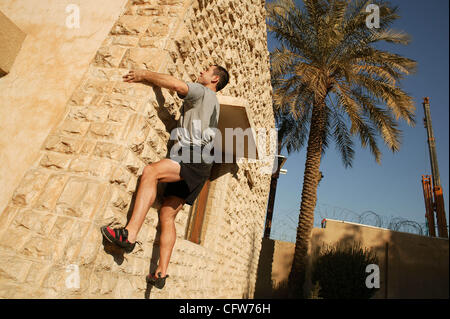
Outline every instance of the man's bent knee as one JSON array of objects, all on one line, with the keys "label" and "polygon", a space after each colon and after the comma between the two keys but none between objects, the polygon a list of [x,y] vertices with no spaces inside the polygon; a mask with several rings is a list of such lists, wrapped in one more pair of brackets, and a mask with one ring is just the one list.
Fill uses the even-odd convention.
[{"label": "man's bent knee", "polygon": [[143,178],[154,177],[152,178],[157,178],[157,168],[154,162],[150,164],[146,165],[143,170],[142,175]]}]

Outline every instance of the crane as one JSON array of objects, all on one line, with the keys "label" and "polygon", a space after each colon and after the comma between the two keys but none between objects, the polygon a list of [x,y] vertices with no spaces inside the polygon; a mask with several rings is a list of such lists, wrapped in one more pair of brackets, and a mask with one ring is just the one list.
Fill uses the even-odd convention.
[{"label": "crane", "polygon": [[440,178],[437,160],[436,150],[436,146],[432,127],[429,97],[425,97],[423,104],[425,117],[424,118],[424,125],[427,131],[429,151],[431,165],[432,175],[422,175],[422,184],[425,202],[426,214],[426,218],[430,236],[434,237],[436,236],[435,227],[435,216],[438,230],[438,236],[444,238],[448,238],[448,232],[444,204],[442,187],[440,182]]}]

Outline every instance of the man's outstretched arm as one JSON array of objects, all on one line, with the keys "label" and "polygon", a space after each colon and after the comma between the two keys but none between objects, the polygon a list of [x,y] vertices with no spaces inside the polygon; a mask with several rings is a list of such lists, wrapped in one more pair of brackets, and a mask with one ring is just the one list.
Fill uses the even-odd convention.
[{"label": "man's outstretched arm", "polygon": [[181,96],[186,96],[188,92],[188,88],[187,84],[183,81],[176,78],[170,75],[154,72],[147,70],[131,70],[127,75],[123,76],[124,82],[139,82],[144,81],[148,82],[152,85],[178,92]]}]

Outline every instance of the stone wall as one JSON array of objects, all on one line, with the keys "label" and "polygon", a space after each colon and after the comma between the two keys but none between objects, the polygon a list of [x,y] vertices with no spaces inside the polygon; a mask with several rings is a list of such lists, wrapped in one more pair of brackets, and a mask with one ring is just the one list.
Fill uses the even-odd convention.
[{"label": "stone wall", "polygon": [[[26,35],[19,51],[16,56],[8,74],[0,78],[0,213],[4,210],[14,192],[30,166],[34,164],[40,155],[40,147],[52,129],[60,123],[66,112],[66,103],[82,79],[91,61],[105,38],[125,7],[127,0],[83,0],[79,1],[80,28],[68,28],[65,21],[73,13],[65,10],[75,1],[69,0],[1,0],[0,11]],[[0,41],[14,41],[14,35],[2,25]],[[0,59],[8,58],[8,52],[3,50],[13,44],[0,43]]]},{"label": "stone wall", "polygon": [[[159,184],[159,195],[148,213],[138,238],[141,243],[133,253],[124,255],[103,241],[99,229],[104,224],[124,225],[130,214],[139,178],[145,165],[167,157],[170,133],[180,115],[181,100],[171,91],[154,89],[142,83],[124,83],[121,77],[132,68],[144,68],[173,75],[187,81],[194,81],[199,72],[214,63],[225,66],[231,74],[230,84],[219,94],[234,96],[246,99],[256,127],[273,128],[274,124],[271,102],[271,92],[265,21],[264,1],[130,0],[93,57],[85,74],[66,105],[63,118],[50,132],[40,149],[38,157],[28,169],[0,216],[0,298],[15,298],[249,298],[253,296],[270,180],[270,175],[259,174],[261,165],[244,160],[238,164],[215,164],[207,205],[207,214],[200,246],[184,239],[190,208],[187,204],[176,218],[177,240],[168,271],[170,277],[164,290],[151,289],[145,282],[145,276],[158,259],[158,210],[161,205],[163,184]],[[68,273],[74,265],[79,268],[79,288],[68,285]]]}]

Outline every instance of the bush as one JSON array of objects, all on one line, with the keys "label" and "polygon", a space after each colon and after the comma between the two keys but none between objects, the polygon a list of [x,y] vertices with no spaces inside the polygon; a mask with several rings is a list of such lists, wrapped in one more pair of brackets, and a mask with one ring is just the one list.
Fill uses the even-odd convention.
[{"label": "bush", "polygon": [[366,287],[366,279],[369,274],[365,272],[368,264],[378,264],[378,259],[375,253],[369,249],[363,249],[360,244],[355,244],[351,246],[336,245],[321,251],[312,266],[312,282],[320,286],[319,297],[327,299],[368,299],[372,297],[378,289]]}]

